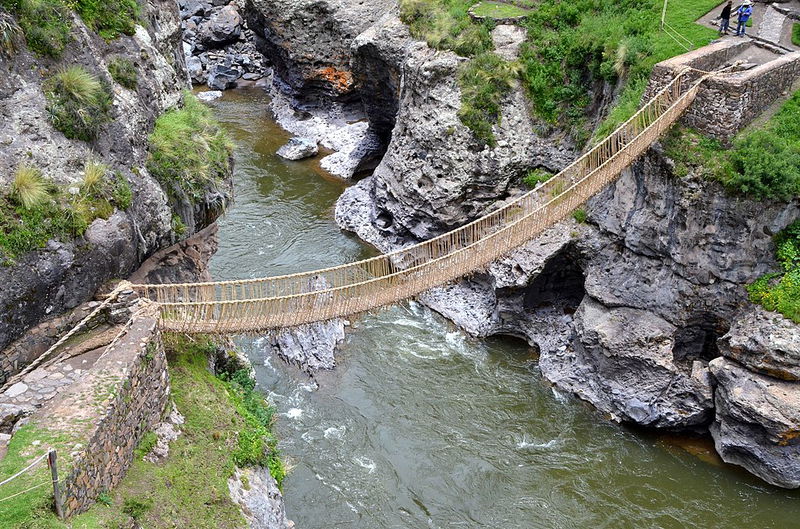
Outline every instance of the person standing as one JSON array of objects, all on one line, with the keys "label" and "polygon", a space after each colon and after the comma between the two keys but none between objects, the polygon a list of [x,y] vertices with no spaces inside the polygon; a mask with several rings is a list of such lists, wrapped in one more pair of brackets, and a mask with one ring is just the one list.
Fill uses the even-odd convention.
[{"label": "person standing", "polygon": [[729,0],[724,7],[720,16],[720,24],[719,35],[729,34],[730,19],[732,8],[732,0]]},{"label": "person standing", "polygon": [[752,14],[752,5],[751,0],[744,0],[743,4],[737,9],[736,13],[738,16],[738,20],[736,34],[738,36],[745,36],[746,32],[745,30],[747,21],[749,20]]}]

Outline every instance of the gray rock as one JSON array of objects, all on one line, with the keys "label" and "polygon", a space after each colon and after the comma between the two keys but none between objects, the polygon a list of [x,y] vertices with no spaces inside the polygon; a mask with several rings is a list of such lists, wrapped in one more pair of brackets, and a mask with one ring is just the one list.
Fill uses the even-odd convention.
[{"label": "gray rock", "polygon": [[203,16],[207,13],[210,12],[211,4],[202,0],[182,0],[179,2],[181,19],[187,20],[195,16]]},{"label": "gray rock", "polygon": [[242,28],[243,20],[235,5],[229,5],[215,11],[208,20],[199,25],[197,32],[197,42],[207,48],[218,48],[228,43],[234,42],[239,39],[242,32]]},{"label": "gray rock", "polygon": [[576,336],[573,351],[543,351],[540,360],[540,367],[544,376],[558,387],[576,394],[616,420],[661,428],[680,429],[705,426],[711,419],[713,407],[711,385],[704,362],[695,361],[687,365],[677,365],[673,356],[676,328],[656,315],[641,310],[626,308],[608,308],[586,297],[575,315]]},{"label": "gray rock", "polygon": [[[10,433],[16,422],[26,414],[26,412],[22,407],[7,403],[0,403],[0,432],[5,434]],[[10,397],[7,393],[2,397]]]},{"label": "gray rock", "polygon": [[318,154],[319,150],[316,140],[308,138],[293,137],[283,146],[277,151],[277,155],[285,159],[295,161],[315,156]]},{"label": "gray rock", "polygon": [[189,75],[194,83],[201,84],[206,82],[207,78],[204,67],[200,58],[193,56],[189,56],[186,60],[186,64]]},{"label": "gray rock", "polygon": [[735,361],[754,371],[780,379],[796,381],[800,380],[800,326],[776,313],[769,312],[760,307],[752,307],[737,319],[728,333],[718,340],[719,351],[722,355]]},{"label": "gray rock", "polygon": [[22,382],[17,382],[11,386],[5,391],[3,395],[8,398],[13,398],[18,396],[24,393],[29,389],[28,385]]},{"label": "gray rock", "polygon": [[264,340],[265,353],[276,355],[288,363],[296,366],[304,372],[310,375],[315,371],[332,369],[336,366],[335,355],[338,345],[345,339],[345,328],[348,322],[342,319],[335,319],[324,322],[302,325],[297,327],[269,332]]},{"label": "gray rock", "polygon": [[196,94],[199,100],[205,102],[210,102],[215,100],[221,98],[223,94],[221,90],[208,90],[210,91],[201,92]]},{"label": "gray rock", "polygon": [[711,372],[716,382],[716,416],[714,424],[710,428],[717,451],[726,462],[739,465],[773,485],[786,488],[800,488],[800,383],[781,381],[763,375],[752,373],[735,362],[720,357],[710,363]]},{"label": "gray rock", "polygon": [[255,468],[235,469],[234,475],[227,481],[231,498],[235,503],[239,505],[250,529],[290,529],[294,526],[286,517],[282,496],[274,479],[266,468],[259,467]]},{"label": "gray rock", "polygon": [[225,90],[237,87],[237,81],[241,75],[239,71],[233,68],[220,65],[215,65],[210,69],[207,83],[208,87],[213,90]]}]

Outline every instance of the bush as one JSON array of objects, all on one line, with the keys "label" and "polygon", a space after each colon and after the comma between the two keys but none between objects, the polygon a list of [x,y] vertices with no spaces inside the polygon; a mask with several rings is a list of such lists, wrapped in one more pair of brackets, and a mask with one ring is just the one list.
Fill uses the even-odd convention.
[{"label": "bush", "polygon": [[152,507],[152,500],[142,500],[135,498],[126,498],[123,503],[122,511],[130,516],[135,520],[138,520],[146,514]]},{"label": "bush", "polygon": [[76,9],[88,27],[98,32],[100,36],[107,40],[116,38],[123,34],[128,35],[133,35],[140,16],[140,7],[137,0],[76,0]]},{"label": "bush", "polygon": [[782,268],[782,273],[767,274],[747,287],[752,302],[762,305],[765,309],[778,312],[797,323],[800,323],[800,218],[775,237],[776,251],[776,256]]},{"label": "bush", "polygon": [[62,132],[67,138],[90,141],[95,138],[101,126],[109,120],[112,98],[109,87],[101,80],[81,66],[72,66],[62,70],[45,82],[44,89],[47,102],[47,109],[54,127]]},{"label": "bush", "polygon": [[573,218],[576,222],[580,224],[584,224],[586,222],[587,218],[587,212],[583,209],[582,208],[575,210],[573,213]]},{"label": "bush", "polygon": [[13,18],[10,14],[0,10],[0,53],[10,56],[16,51],[18,39],[21,33],[21,30]]},{"label": "bush", "polygon": [[122,86],[129,89],[136,89],[138,82],[138,73],[132,61],[119,57],[110,60],[108,66],[108,70],[113,80]]},{"label": "bush", "polygon": [[216,185],[229,174],[232,145],[223,129],[213,117],[210,110],[188,92],[184,94],[184,108],[170,110],[157,119],[153,133],[149,136],[150,154],[147,164],[148,170],[160,183],[172,200],[178,201],[184,193],[191,201],[201,201],[209,188]]},{"label": "bush", "polygon": [[0,6],[16,16],[29,48],[40,56],[60,57],[69,40],[69,36],[71,28],[71,14],[69,8],[59,0],[0,0]]},{"label": "bush", "polygon": [[15,201],[21,206],[26,209],[32,209],[40,206],[50,199],[49,189],[39,169],[28,165],[21,165],[17,170],[11,185],[11,194]]},{"label": "bush", "polygon": [[501,119],[501,102],[511,91],[518,76],[519,70],[517,64],[508,62],[491,52],[485,52],[466,63],[459,74],[462,106],[458,114],[460,119],[467,127],[471,129],[476,138],[489,145],[495,145],[495,139],[492,128],[494,124],[498,124]]},{"label": "bush", "polygon": [[472,56],[493,49],[493,45],[490,32],[493,27],[491,23],[477,24],[472,21],[467,11],[473,2],[461,0],[400,0],[401,19],[408,25],[413,36],[427,42],[429,46],[435,49],[449,49],[462,56]]},{"label": "bush", "polygon": [[726,183],[731,187],[743,193],[760,198],[771,198],[788,199],[800,192],[800,144],[766,130],[757,130],[736,143],[729,156],[733,173]]},{"label": "bush", "polygon": [[535,188],[536,186],[549,180],[553,175],[547,171],[538,167],[537,169],[531,171],[525,176],[523,180],[526,185],[531,188]]}]

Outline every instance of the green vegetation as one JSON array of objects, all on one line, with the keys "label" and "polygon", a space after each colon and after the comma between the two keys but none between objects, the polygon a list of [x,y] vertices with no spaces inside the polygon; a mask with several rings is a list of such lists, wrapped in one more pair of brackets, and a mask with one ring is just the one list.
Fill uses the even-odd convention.
[{"label": "green vegetation", "polygon": [[513,18],[524,16],[530,12],[529,10],[515,5],[503,2],[487,1],[482,1],[471,9],[476,16],[482,17],[486,17],[498,19]]},{"label": "green vegetation", "polygon": [[21,33],[21,30],[11,15],[4,11],[0,10],[0,53],[10,56],[17,50],[17,41]]},{"label": "green vegetation", "polygon": [[83,180],[80,185],[67,191],[59,188],[45,178],[37,168],[24,165],[18,168],[7,195],[0,195],[0,264],[9,261],[20,255],[43,247],[50,239],[71,240],[82,235],[91,223],[98,218],[106,219],[114,212],[114,207],[125,209],[130,206],[132,193],[125,179],[112,181],[108,176],[108,170],[104,165],[89,161],[86,166]]},{"label": "green vegetation", "polygon": [[106,82],[100,79],[81,66],[72,66],[62,70],[46,81],[43,87],[47,101],[47,109],[54,127],[64,133],[67,138],[91,141],[96,137],[100,127],[110,119],[112,96],[110,89]]},{"label": "green vegetation", "polygon": [[209,108],[200,103],[194,96],[187,92],[184,96],[183,108],[170,110],[157,119],[154,132],[150,136],[150,156],[147,163],[148,170],[160,183],[172,200],[179,201],[184,193],[190,200],[197,201],[201,200],[209,188],[221,182],[229,174],[232,145],[227,135],[213,116]]},{"label": "green vegetation", "polygon": [[117,57],[110,60],[108,66],[108,70],[113,80],[122,86],[129,89],[136,89],[138,82],[138,73],[133,62],[123,57]]},{"label": "green vegetation", "polygon": [[575,221],[580,224],[584,224],[586,221],[588,216],[586,211],[581,208],[574,211],[572,216]]},{"label": "green vegetation", "polygon": [[543,169],[539,168],[529,172],[523,179],[524,183],[531,188],[535,188],[538,184],[543,183],[549,180],[554,175]]},{"label": "green vegetation", "polygon": [[718,180],[724,184],[729,190],[759,199],[789,200],[800,195],[800,92],[796,92],[762,128],[743,132],[739,137],[735,138],[730,149],[726,150],[720,142],[705,137],[684,127],[675,127],[664,141],[667,154],[676,161],[676,175],[685,176],[691,168],[697,175]]},{"label": "green vegetation", "polygon": [[[4,501],[0,510],[0,527],[22,529],[57,529],[63,527],[56,519],[53,513],[53,492],[50,483],[50,472],[45,460],[30,471],[0,488],[0,497],[4,498],[44,483],[45,485],[11,499]],[[58,450],[59,466],[64,469],[68,461],[69,447],[74,445],[62,434],[53,432],[35,424],[27,424],[19,429],[12,438],[6,455],[0,462],[0,479],[4,479],[15,474],[30,464],[33,460],[47,452],[48,448],[52,447]]]},{"label": "green vegetation", "polygon": [[504,97],[511,91],[518,76],[519,68],[517,64],[505,61],[492,52],[485,52],[477,56],[462,69],[459,75],[459,82],[462,92],[462,106],[458,114],[461,121],[472,130],[476,138],[489,145],[494,146],[495,140],[492,128],[493,124],[499,123],[501,119],[500,105]]},{"label": "green vegetation", "polygon": [[76,10],[87,25],[105,39],[110,40],[118,37],[123,34],[128,35],[133,35],[140,16],[140,7],[137,0],[74,0]]},{"label": "green vegetation", "polygon": [[493,26],[490,22],[479,24],[474,22],[469,16],[468,11],[474,0],[400,0],[401,19],[409,26],[411,32],[415,37],[425,41],[433,48],[451,50],[462,56],[470,56],[494,49],[490,33]]},{"label": "green vegetation", "polygon": [[0,0],[0,8],[4,9],[15,16],[30,49],[40,56],[59,57],[69,41],[71,26],[70,9],[60,0]]},{"label": "green vegetation", "polygon": [[764,276],[748,287],[750,298],[754,303],[758,303],[768,310],[779,312],[796,323],[800,323],[800,218],[775,237],[776,250],[776,256],[782,268],[782,272]]},{"label": "green vegetation", "polygon": [[208,355],[214,352],[216,346],[208,339],[201,338],[194,340],[181,336],[167,336],[166,341],[173,398],[178,409],[185,417],[181,435],[171,443],[168,459],[156,464],[142,460],[140,456],[152,445],[153,439],[148,435],[140,442],[136,459],[120,485],[108,494],[109,505],[96,504],[88,513],[77,517],[71,522],[74,529],[115,529],[136,520],[142,527],[156,528],[190,527],[194,529],[238,529],[246,526],[240,510],[229,497],[227,482],[237,465],[266,465],[280,484],[285,474],[271,433],[274,411],[254,389],[254,383],[245,372],[236,372],[217,377],[208,371]]},{"label": "green vegetation", "polygon": [[[655,63],[686,51],[668,35],[660,31],[661,0],[575,0],[571,2],[556,0],[542,0],[538,2],[520,2],[520,7],[529,8],[524,23],[530,33],[521,53],[521,78],[537,115],[546,121],[567,128],[578,142],[588,140],[586,113],[593,102],[591,96],[603,82],[613,85],[622,82],[624,86],[616,106],[596,133],[597,138],[605,136],[636,111],[652,67]],[[401,15],[415,36],[437,49],[449,49],[465,56],[475,56],[492,49],[490,34],[491,22],[477,23],[468,18],[469,0],[401,0]],[[717,37],[714,30],[697,25],[693,22],[718,5],[718,0],[691,0],[668,5],[668,22],[698,47]],[[468,116],[477,111],[492,116],[492,109],[480,107],[484,100],[464,101],[471,106]],[[477,123],[477,137],[484,137],[485,121],[473,120],[466,124],[472,128]],[[466,66],[475,70],[480,66]]]},{"label": "green vegetation", "polygon": [[792,44],[796,46],[800,46],[800,23],[794,23],[792,27],[792,33],[791,38]]}]

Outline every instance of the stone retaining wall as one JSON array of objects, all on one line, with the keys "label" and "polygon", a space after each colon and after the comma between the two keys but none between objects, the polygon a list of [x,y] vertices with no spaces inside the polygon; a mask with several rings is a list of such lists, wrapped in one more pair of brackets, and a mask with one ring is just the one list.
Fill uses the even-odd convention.
[{"label": "stone retaining wall", "polygon": [[[99,494],[116,486],[124,476],[133,460],[134,450],[145,433],[151,430],[160,422],[169,399],[170,392],[166,358],[162,341],[154,318],[139,318],[106,356],[99,360],[79,391],[71,392],[51,413],[72,412],[72,416],[62,419],[63,422],[86,420],[87,411],[80,408],[92,408],[85,400],[94,399],[95,411],[88,410],[92,429],[84,448],[74,458],[63,481],[63,498],[64,512],[67,517],[83,512],[93,504]],[[96,419],[98,410],[100,418]]]},{"label": "stone retaining wall", "polygon": [[[775,59],[750,69],[720,75],[705,82],[692,105],[681,119],[683,123],[707,135],[727,142],[786,92],[800,75],[800,52],[780,54],[776,53]],[[699,70],[712,71],[730,64],[749,47],[758,45],[742,40],[728,39],[662,62],[655,66],[644,99],[649,98],[688,66]],[[703,73],[692,72],[689,79],[698,79]]]}]

